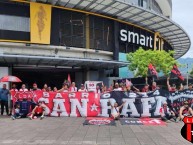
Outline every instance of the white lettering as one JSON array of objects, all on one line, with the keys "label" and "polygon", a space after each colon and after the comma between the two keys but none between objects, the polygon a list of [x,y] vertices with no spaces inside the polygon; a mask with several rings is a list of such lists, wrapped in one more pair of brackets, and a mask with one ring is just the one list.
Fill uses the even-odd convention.
[{"label": "white lettering", "polygon": [[[128,113],[129,112],[131,117],[136,116],[134,117],[139,117],[140,115],[137,111],[137,110],[134,103],[135,102],[135,98],[131,99],[123,99],[123,103],[125,100],[126,102],[123,106],[123,108],[121,114],[122,115],[126,116],[127,118],[128,116],[127,112]],[[129,110],[128,108],[128,104],[130,108]]]},{"label": "white lettering", "polygon": [[121,41],[127,41],[127,37],[126,33],[127,35],[127,31],[122,29],[123,30],[120,30],[121,39],[120,37]]},{"label": "white lettering", "polygon": [[68,114],[64,105],[65,99],[53,99],[53,101],[54,105],[53,110],[51,114],[51,116],[58,116],[58,113],[60,113],[60,116],[68,116]]},{"label": "white lettering", "polygon": [[[141,38],[140,41],[140,45],[145,46],[145,36],[141,34],[140,37]],[[148,37],[147,36],[147,38],[148,38]]]},{"label": "white lettering", "polygon": [[86,117],[87,115],[87,105],[88,99],[81,99],[82,105],[82,107],[79,101],[77,100],[79,99],[70,99],[71,105],[71,111],[70,116],[77,117],[76,107],[80,113],[80,114],[82,117]]},{"label": "white lettering", "polygon": [[[106,99],[100,99],[101,108],[101,112],[100,116],[109,117],[108,110],[111,109],[111,108],[110,104],[108,107],[108,101],[110,100]],[[116,102],[114,98],[113,100],[111,97],[110,101],[112,105]]]},{"label": "white lettering", "polygon": [[148,103],[150,102],[151,103],[155,103],[155,101],[154,97],[149,97],[151,98],[142,98],[141,100],[143,107],[143,113],[140,115],[143,117],[151,116],[150,112],[150,108],[152,108],[152,105]]},{"label": "white lettering", "polygon": [[[135,43],[135,40],[137,39],[137,41],[136,44],[139,44],[139,34],[133,32],[128,31],[128,37],[129,39],[128,39],[128,42],[132,42],[132,43]],[[131,41],[131,36],[134,39]],[[135,39],[135,38],[137,38]]]}]

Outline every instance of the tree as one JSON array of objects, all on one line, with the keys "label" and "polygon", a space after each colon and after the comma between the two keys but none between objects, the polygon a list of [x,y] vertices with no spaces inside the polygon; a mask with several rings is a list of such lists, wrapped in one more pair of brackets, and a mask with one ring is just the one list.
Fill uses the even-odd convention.
[{"label": "tree", "polygon": [[174,64],[178,64],[178,62],[172,57],[174,53],[174,51],[171,51],[167,52],[163,50],[159,51],[160,50],[144,50],[141,48],[138,49],[138,50],[133,53],[128,53],[127,55],[127,59],[130,63],[129,67],[128,65],[129,70],[133,71],[134,72],[135,70],[135,77],[138,76],[140,76],[147,77],[148,73],[148,66],[150,63],[154,66],[155,66],[158,73],[161,72],[163,72],[164,75],[168,76]]}]

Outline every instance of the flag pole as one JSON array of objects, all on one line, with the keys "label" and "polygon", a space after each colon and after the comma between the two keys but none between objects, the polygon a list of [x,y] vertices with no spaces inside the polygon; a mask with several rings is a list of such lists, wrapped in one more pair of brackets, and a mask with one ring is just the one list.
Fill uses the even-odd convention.
[{"label": "flag pole", "polygon": [[187,88],[188,86],[188,78],[189,80],[188,75],[188,62],[187,65]]}]

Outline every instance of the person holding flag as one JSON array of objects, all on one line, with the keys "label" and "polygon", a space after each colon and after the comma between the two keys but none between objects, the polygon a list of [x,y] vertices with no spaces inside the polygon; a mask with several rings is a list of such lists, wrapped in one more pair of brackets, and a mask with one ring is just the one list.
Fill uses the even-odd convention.
[{"label": "person holding flag", "polygon": [[151,65],[153,64],[151,62],[148,66],[148,76],[152,76],[153,78],[153,82],[156,78],[157,80],[158,74],[156,70],[155,66]]},{"label": "person holding flag", "polygon": [[169,76],[167,79],[167,83],[168,91],[172,93],[176,92],[177,91],[175,83],[174,85],[173,83],[171,87],[169,81]]},{"label": "person holding flag", "polygon": [[173,66],[173,70],[172,68],[170,75],[170,78],[176,77],[182,81],[184,81],[184,78],[181,74],[181,73],[178,68],[176,64],[174,64]]}]

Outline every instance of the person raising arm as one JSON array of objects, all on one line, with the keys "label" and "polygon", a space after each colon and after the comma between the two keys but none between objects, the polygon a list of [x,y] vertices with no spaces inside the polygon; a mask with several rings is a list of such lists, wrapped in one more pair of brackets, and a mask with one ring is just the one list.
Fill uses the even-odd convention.
[{"label": "person raising arm", "polygon": [[126,102],[125,100],[122,104],[123,105],[118,106],[118,103],[115,102],[113,106],[110,101],[111,100],[107,101],[110,103],[111,109],[112,110],[111,115],[112,116],[114,120],[118,120],[120,117],[120,110]]},{"label": "person raising arm", "polygon": [[186,116],[193,116],[193,112],[192,108],[188,105],[188,101],[184,101],[184,105],[180,108],[179,115],[179,119],[184,120],[182,119]]}]

